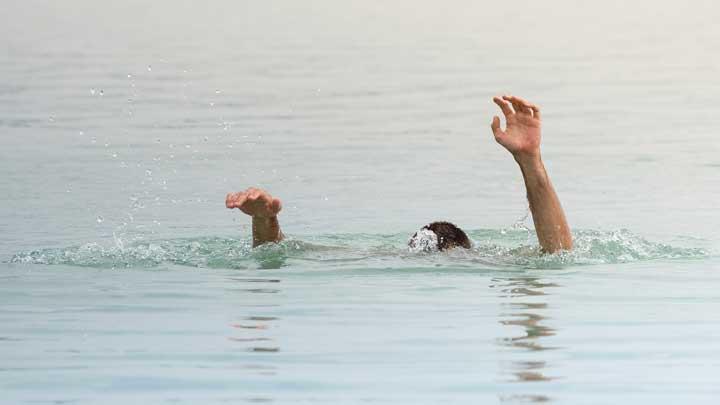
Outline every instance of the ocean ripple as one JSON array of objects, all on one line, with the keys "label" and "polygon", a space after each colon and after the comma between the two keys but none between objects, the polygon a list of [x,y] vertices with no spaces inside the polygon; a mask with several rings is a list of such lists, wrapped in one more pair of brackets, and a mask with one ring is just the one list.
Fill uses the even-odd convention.
[{"label": "ocean ripple", "polygon": [[471,250],[460,249],[432,254],[409,252],[405,244],[408,235],[333,234],[297,239],[290,238],[278,244],[271,244],[252,249],[250,240],[220,237],[185,238],[136,242],[126,245],[117,242],[106,246],[95,242],[67,248],[41,249],[17,253],[10,259],[11,263],[79,266],[101,268],[155,267],[168,264],[193,267],[238,269],[257,268],[275,268],[311,263],[315,265],[351,266],[355,268],[372,267],[380,263],[389,268],[448,267],[475,267],[479,265],[495,268],[562,268],[573,265],[611,264],[657,260],[693,259],[709,256],[709,252],[701,248],[676,246],[649,241],[627,230],[606,231],[582,230],[574,232],[574,251],[543,255],[532,235],[522,231],[475,230],[468,233],[475,243]]}]

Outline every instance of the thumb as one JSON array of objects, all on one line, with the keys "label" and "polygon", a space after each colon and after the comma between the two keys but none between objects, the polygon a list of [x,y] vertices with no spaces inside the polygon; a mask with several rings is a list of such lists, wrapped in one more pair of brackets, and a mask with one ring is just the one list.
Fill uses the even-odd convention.
[{"label": "thumb", "polygon": [[491,128],[496,139],[501,138],[504,134],[500,127],[500,119],[498,116],[494,116],[491,124]]},{"label": "thumb", "polygon": [[276,213],[280,212],[282,208],[282,204],[280,200],[276,198],[275,197],[272,201],[271,206],[272,210]]}]

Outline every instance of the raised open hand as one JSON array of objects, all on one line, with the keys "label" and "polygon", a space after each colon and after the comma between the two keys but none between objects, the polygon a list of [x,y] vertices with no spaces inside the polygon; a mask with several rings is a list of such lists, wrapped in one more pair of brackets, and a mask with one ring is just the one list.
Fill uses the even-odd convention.
[{"label": "raised open hand", "polygon": [[496,141],[504,147],[517,158],[539,156],[540,152],[541,134],[541,116],[539,107],[519,97],[508,95],[500,97],[494,97],[493,100],[501,109],[506,119],[506,129],[502,130],[500,126],[500,118],[494,115],[491,127]]},{"label": "raised open hand", "polygon": [[238,208],[244,213],[253,217],[262,218],[274,218],[281,211],[282,205],[280,200],[272,196],[263,190],[255,188],[250,188],[241,192],[227,194],[226,199],[226,208]]}]

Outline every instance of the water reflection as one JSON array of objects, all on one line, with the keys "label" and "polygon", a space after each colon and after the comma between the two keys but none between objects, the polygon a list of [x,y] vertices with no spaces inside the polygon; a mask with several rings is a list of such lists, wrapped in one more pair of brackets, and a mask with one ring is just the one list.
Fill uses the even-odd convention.
[{"label": "water reflection", "polygon": [[[549,366],[543,357],[543,352],[559,348],[547,345],[544,338],[555,335],[557,330],[548,325],[546,314],[548,307],[545,297],[549,294],[547,290],[560,285],[544,282],[539,277],[523,276],[525,277],[497,278],[492,280],[491,288],[497,288],[503,303],[499,323],[510,327],[512,335],[503,337],[498,340],[498,344],[514,349],[512,355],[527,353],[519,360],[514,360],[509,363],[509,370],[502,370],[512,375],[511,382],[548,382],[559,377],[548,375]],[[544,395],[536,395],[515,395],[500,397],[503,402],[547,402],[552,399]],[[522,333],[518,334],[516,327],[522,327]]]},{"label": "water reflection", "polygon": [[500,396],[501,402],[514,403],[544,403],[552,401],[549,397],[542,395],[512,395],[510,396]]},{"label": "water reflection", "polygon": [[[246,314],[241,321],[230,325],[233,330],[233,335],[227,338],[231,341],[243,344],[246,351],[256,353],[276,353],[280,351],[280,348],[274,344],[274,339],[267,335],[267,331],[272,328],[274,323],[281,318],[260,314]],[[228,288],[227,291],[255,294],[276,294],[282,292],[277,286],[280,281],[279,279],[249,278],[230,277],[227,279],[235,285],[241,284],[243,288]],[[243,306],[243,308],[263,308],[275,306],[274,305],[261,305]],[[244,288],[247,283],[253,284],[253,288]],[[275,288],[267,288],[261,284],[267,284]]]}]

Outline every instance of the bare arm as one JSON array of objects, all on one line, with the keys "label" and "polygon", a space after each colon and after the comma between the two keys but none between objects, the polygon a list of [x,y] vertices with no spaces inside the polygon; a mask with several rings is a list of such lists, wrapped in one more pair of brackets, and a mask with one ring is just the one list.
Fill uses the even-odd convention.
[{"label": "bare arm", "polygon": [[230,209],[234,208],[238,208],[243,212],[252,217],[253,247],[269,242],[279,242],[285,238],[281,231],[277,215],[282,208],[281,201],[263,190],[255,188],[250,188],[244,191],[235,193],[229,193],[226,198],[226,207]]},{"label": "bare arm", "polygon": [[500,126],[500,118],[495,116],[491,125],[496,141],[508,150],[513,156],[520,167],[526,187],[528,199],[538,239],[543,250],[550,253],[562,250],[571,250],[573,243],[569,227],[562,207],[543,164],[540,153],[541,131],[541,115],[539,107],[518,97],[512,96],[494,97],[493,101],[501,108],[506,119],[506,129],[502,130]]}]

